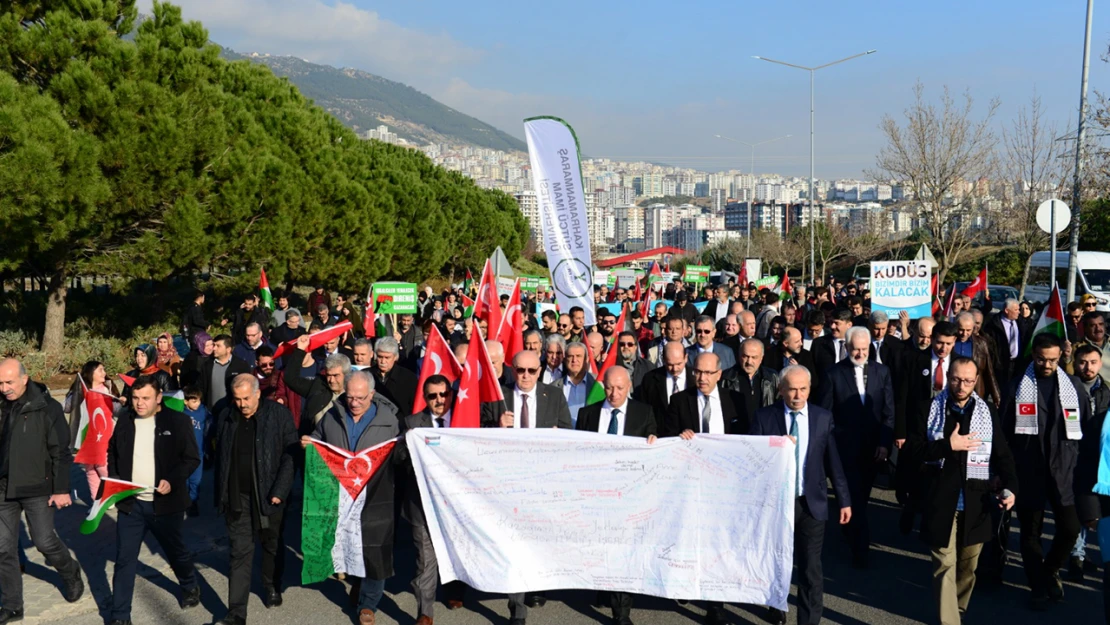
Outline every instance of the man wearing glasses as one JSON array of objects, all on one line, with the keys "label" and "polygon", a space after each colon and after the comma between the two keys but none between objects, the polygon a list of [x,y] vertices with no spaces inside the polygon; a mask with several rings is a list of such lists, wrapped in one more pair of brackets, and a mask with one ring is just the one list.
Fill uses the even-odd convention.
[{"label": "man wearing glasses", "polygon": [[630,377],[633,389],[638,391],[643,381],[644,377],[653,367],[648,361],[640,356],[635,333],[631,331],[623,331],[617,337],[618,356],[616,362],[627,371]]},{"label": "man wearing glasses", "polygon": [[702,314],[695,321],[695,345],[687,347],[688,363],[692,368],[696,359],[700,354],[711,353],[718,355],[721,370],[728,370],[734,368],[736,364],[736,354],[732,349],[722,344],[713,341],[716,335],[714,318]]},{"label": "man wearing glasses", "polygon": [[[399,446],[406,496],[402,506],[402,517],[411,523],[417,559],[415,576],[412,582],[412,590],[417,602],[418,619],[415,625],[432,625],[436,592],[439,583],[437,557],[428,531],[419,491],[407,447]],[[454,402],[454,393],[448,379],[441,375],[431,375],[425,382],[422,391],[427,406],[425,410],[405,417],[403,421],[403,432],[416,428],[451,428],[452,409]],[[452,610],[462,608],[465,586],[461,581],[446,583],[447,607]]]},{"label": "man wearing glasses", "polygon": [[[496,427],[518,429],[553,428],[573,429],[568,403],[560,390],[539,382],[541,367],[538,354],[526,350],[518,353],[513,359],[516,380],[515,385],[502,387],[505,402],[486,402],[481,407],[481,427]],[[525,625],[529,607],[543,606],[547,599],[541,595],[525,597],[525,593],[513,593],[508,596],[508,605],[511,617],[510,625]]]},{"label": "man wearing glasses", "polygon": [[572,322],[569,314],[564,313],[559,315],[556,326],[558,334],[563,337],[567,343],[572,342]]}]

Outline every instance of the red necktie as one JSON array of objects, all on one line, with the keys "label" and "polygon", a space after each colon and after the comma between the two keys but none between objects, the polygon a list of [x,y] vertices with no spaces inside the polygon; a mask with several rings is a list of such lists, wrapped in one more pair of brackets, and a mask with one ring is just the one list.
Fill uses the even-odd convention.
[{"label": "red necktie", "polygon": [[933,390],[936,392],[940,392],[944,387],[943,360],[938,358],[938,363],[935,370],[933,384]]}]

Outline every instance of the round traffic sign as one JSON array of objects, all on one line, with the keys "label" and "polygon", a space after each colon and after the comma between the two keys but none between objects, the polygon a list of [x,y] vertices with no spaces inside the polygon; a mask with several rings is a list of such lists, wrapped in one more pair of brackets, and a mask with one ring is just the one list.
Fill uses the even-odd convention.
[{"label": "round traffic sign", "polygon": [[[1043,231],[1050,234],[1053,232],[1059,233],[1065,230],[1069,226],[1071,218],[1071,212],[1069,206],[1061,200],[1055,199],[1050,199],[1040,204],[1037,210],[1036,219],[1039,226]],[[1055,208],[1055,228],[1052,227],[1053,211],[1053,205]]]}]

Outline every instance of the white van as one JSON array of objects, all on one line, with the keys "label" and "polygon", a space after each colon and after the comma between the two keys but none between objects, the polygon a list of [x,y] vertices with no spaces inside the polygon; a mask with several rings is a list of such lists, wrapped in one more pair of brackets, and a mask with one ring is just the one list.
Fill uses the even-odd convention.
[{"label": "white van", "polygon": [[[1089,293],[1095,295],[1097,302],[1097,310],[1110,313],[1110,253],[1081,251],[1077,255],[1077,270],[1076,281],[1077,297]],[[1025,296],[1030,302],[1041,303],[1046,302],[1051,294],[1051,253],[1047,251],[1035,252],[1031,258],[1029,276]],[[1057,267],[1056,280],[1060,287],[1065,308],[1070,299],[1066,293],[1069,258],[1069,251],[1058,251],[1056,261]]]}]

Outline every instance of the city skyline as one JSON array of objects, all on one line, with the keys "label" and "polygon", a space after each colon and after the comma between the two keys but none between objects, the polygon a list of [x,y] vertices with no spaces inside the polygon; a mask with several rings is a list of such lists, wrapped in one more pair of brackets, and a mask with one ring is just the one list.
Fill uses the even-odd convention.
[{"label": "city skyline", "polygon": [[[833,4],[806,2],[797,5],[707,2],[679,6],[663,2],[562,3],[558,12],[526,4],[309,0],[191,0],[182,7],[185,18],[203,20],[213,40],[238,50],[296,56],[324,64],[359,68],[410,85],[453,107],[521,138],[523,118],[546,113],[566,119],[578,132],[584,156],[663,163],[709,170],[748,169],[748,148],[714,138],[719,133],[751,143],[791,133],[795,137],[759,148],[755,167],[799,176],[808,173],[808,80],[803,72],[751,59],[761,55],[803,65],[823,63],[868,49],[879,53],[817,73],[816,159],[819,178],[858,177],[872,164],[884,140],[877,126],[885,113],[898,117],[912,99],[912,85],[920,79],[934,102],[945,84],[957,92],[969,90],[981,108],[994,96],[1002,101],[995,125],[1007,124],[1036,91],[1043,98],[1046,112],[1062,129],[1075,123],[1085,5],[1081,2],[1047,3],[1026,0],[965,3],[946,1],[888,9],[888,4],[858,0]],[[1110,40],[1106,18],[1095,11],[1091,89],[1097,92],[1110,74],[1110,65],[1098,59]],[[149,12],[150,0],[142,0],[139,8]]]}]

